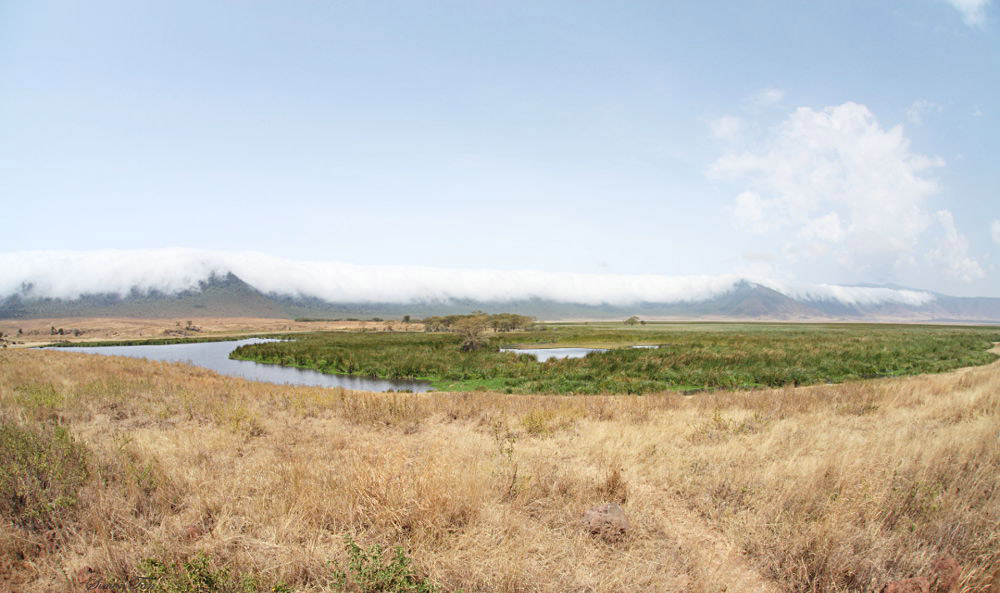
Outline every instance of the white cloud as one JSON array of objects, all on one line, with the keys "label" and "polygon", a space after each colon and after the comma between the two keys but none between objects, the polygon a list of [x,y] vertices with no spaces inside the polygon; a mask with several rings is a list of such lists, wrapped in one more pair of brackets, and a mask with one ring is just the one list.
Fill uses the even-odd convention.
[{"label": "white cloud", "polygon": [[1000,244],[1000,220],[993,220],[991,223],[991,237],[995,243]]},{"label": "white cloud", "polygon": [[745,123],[741,118],[730,115],[725,115],[709,122],[712,133],[715,137],[727,141],[734,142],[740,139],[745,129]]},{"label": "white cloud", "polygon": [[942,111],[942,107],[938,104],[927,100],[916,100],[906,110],[906,116],[909,121],[916,125],[922,125],[926,116],[934,112],[938,112]]},{"label": "white cloud", "polygon": [[763,280],[761,283],[776,291],[796,299],[811,301],[833,301],[851,305],[869,305],[887,303],[898,303],[917,306],[925,304],[934,300],[933,294],[923,291],[877,287],[844,286],[829,284],[812,284]]},{"label": "white cloud", "polygon": [[830,242],[838,242],[844,237],[845,232],[841,224],[839,215],[834,211],[826,215],[809,220],[799,232],[799,237],[805,239],[813,239]]},{"label": "white cloud", "polygon": [[971,27],[982,27],[985,23],[985,12],[992,0],[945,0],[952,6],[961,13],[965,24]]},{"label": "white cloud", "polygon": [[752,106],[765,107],[778,105],[785,97],[785,91],[774,87],[770,87],[761,90],[754,94],[749,100],[749,101]]},{"label": "white cloud", "polygon": [[[315,297],[337,302],[391,302],[396,303],[466,299],[502,302],[534,298],[589,304],[627,304],[641,302],[676,302],[701,300],[724,294],[746,277],[734,275],[685,276],[581,274],[476,269],[454,269],[408,266],[364,266],[335,262],[289,260],[252,252],[223,252],[183,249],[149,249],[145,250],[43,251],[0,253],[0,298],[15,294],[37,297],[72,299],[87,294],[115,293],[124,296],[134,289],[144,293],[154,290],[171,293],[197,288],[200,281],[231,272],[262,292]],[[839,300],[846,303],[896,302],[921,304],[933,299],[930,293],[892,289],[784,283],[765,278],[748,278],[791,296],[806,296],[814,300]]]},{"label": "white cloud", "polygon": [[738,195],[734,205],[730,210],[739,225],[760,233],[775,229],[774,218],[768,211],[770,204],[757,193],[750,191],[745,191]]},{"label": "white cloud", "polygon": [[922,206],[938,189],[936,182],[924,176],[928,169],[944,165],[942,160],[913,153],[900,125],[885,130],[866,106],[850,102],[820,110],[800,107],[751,150],[724,155],[711,166],[708,173],[714,178],[736,180],[742,189],[731,211],[739,223],[758,233],[787,229],[795,231],[789,249],[806,255],[827,253],[856,272],[870,272],[886,277],[912,259],[920,237],[931,221]]},{"label": "white cloud", "polygon": [[952,213],[946,210],[939,210],[935,215],[943,231],[943,235],[939,240],[936,247],[929,252],[929,259],[934,263],[943,267],[946,274],[965,282],[970,282],[985,277],[985,273],[979,263],[968,255],[968,239],[956,230]]}]

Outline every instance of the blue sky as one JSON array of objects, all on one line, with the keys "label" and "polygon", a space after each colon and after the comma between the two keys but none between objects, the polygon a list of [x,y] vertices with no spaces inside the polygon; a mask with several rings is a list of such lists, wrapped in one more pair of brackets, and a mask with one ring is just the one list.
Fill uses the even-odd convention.
[{"label": "blue sky", "polygon": [[742,274],[796,282],[891,283],[961,295],[1000,296],[1000,10],[988,0],[935,0],[795,2],[183,2],[57,2],[8,0],[0,4],[0,252],[178,247],[228,251],[252,250],[284,258],[361,264],[611,274],[698,275]]}]

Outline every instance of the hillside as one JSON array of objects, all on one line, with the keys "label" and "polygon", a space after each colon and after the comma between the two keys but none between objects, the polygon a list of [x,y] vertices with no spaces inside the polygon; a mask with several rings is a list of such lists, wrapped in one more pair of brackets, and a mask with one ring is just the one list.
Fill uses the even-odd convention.
[{"label": "hillside", "polygon": [[264,295],[231,273],[222,277],[214,276],[200,283],[198,289],[171,294],[155,291],[144,293],[134,290],[125,297],[110,293],[86,295],[72,300],[45,298],[32,298],[20,295],[13,295],[0,302],[0,319],[62,318],[67,317],[131,317],[140,318],[225,317],[288,318],[288,312],[274,299]]},{"label": "hillside", "polygon": [[890,301],[870,303],[848,302],[832,299],[794,298],[771,288],[747,281],[738,282],[729,290],[710,298],[669,302],[643,302],[630,305],[592,305],[543,299],[498,300],[448,299],[397,303],[389,302],[335,302],[298,294],[264,293],[232,273],[199,282],[198,288],[171,294],[155,290],[144,292],[134,289],[125,296],[109,293],[87,294],[75,299],[38,298],[29,287],[0,301],[0,319],[21,319],[87,317],[176,318],[193,317],[322,318],[326,319],[419,317],[463,313],[478,309],[489,313],[514,312],[550,320],[573,319],[616,319],[633,315],[654,319],[816,320],[960,322],[965,323],[1000,323],[1000,298],[936,296],[926,304],[914,305]]}]

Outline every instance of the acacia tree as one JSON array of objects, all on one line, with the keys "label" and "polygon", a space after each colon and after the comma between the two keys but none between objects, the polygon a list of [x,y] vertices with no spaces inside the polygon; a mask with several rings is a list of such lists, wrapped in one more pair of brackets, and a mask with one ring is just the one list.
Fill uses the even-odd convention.
[{"label": "acacia tree", "polygon": [[633,326],[639,323],[640,321],[639,317],[635,316],[632,316],[623,322],[627,325]]},{"label": "acacia tree", "polygon": [[473,315],[465,316],[451,324],[451,328],[461,337],[462,341],[461,350],[466,352],[477,350],[483,346],[486,341],[483,335],[490,324],[489,316],[482,314],[475,314]]},{"label": "acacia tree", "polygon": [[517,329],[529,329],[534,323],[534,318],[522,315],[507,313],[501,313],[490,316],[490,323],[494,330],[498,332],[508,332]]}]

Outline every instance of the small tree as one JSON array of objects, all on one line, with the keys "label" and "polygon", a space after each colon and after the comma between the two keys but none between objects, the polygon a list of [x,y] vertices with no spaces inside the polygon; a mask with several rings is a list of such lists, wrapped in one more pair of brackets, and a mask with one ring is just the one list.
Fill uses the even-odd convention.
[{"label": "small tree", "polygon": [[639,324],[640,320],[638,316],[632,316],[627,319],[623,322],[627,325],[632,326]]},{"label": "small tree", "polygon": [[461,350],[465,352],[477,350],[483,346],[486,342],[483,335],[490,324],[489,316],[482,314],[476,314],[462,317],[454,322],[451,327],[461,337],[462,341]]}]

